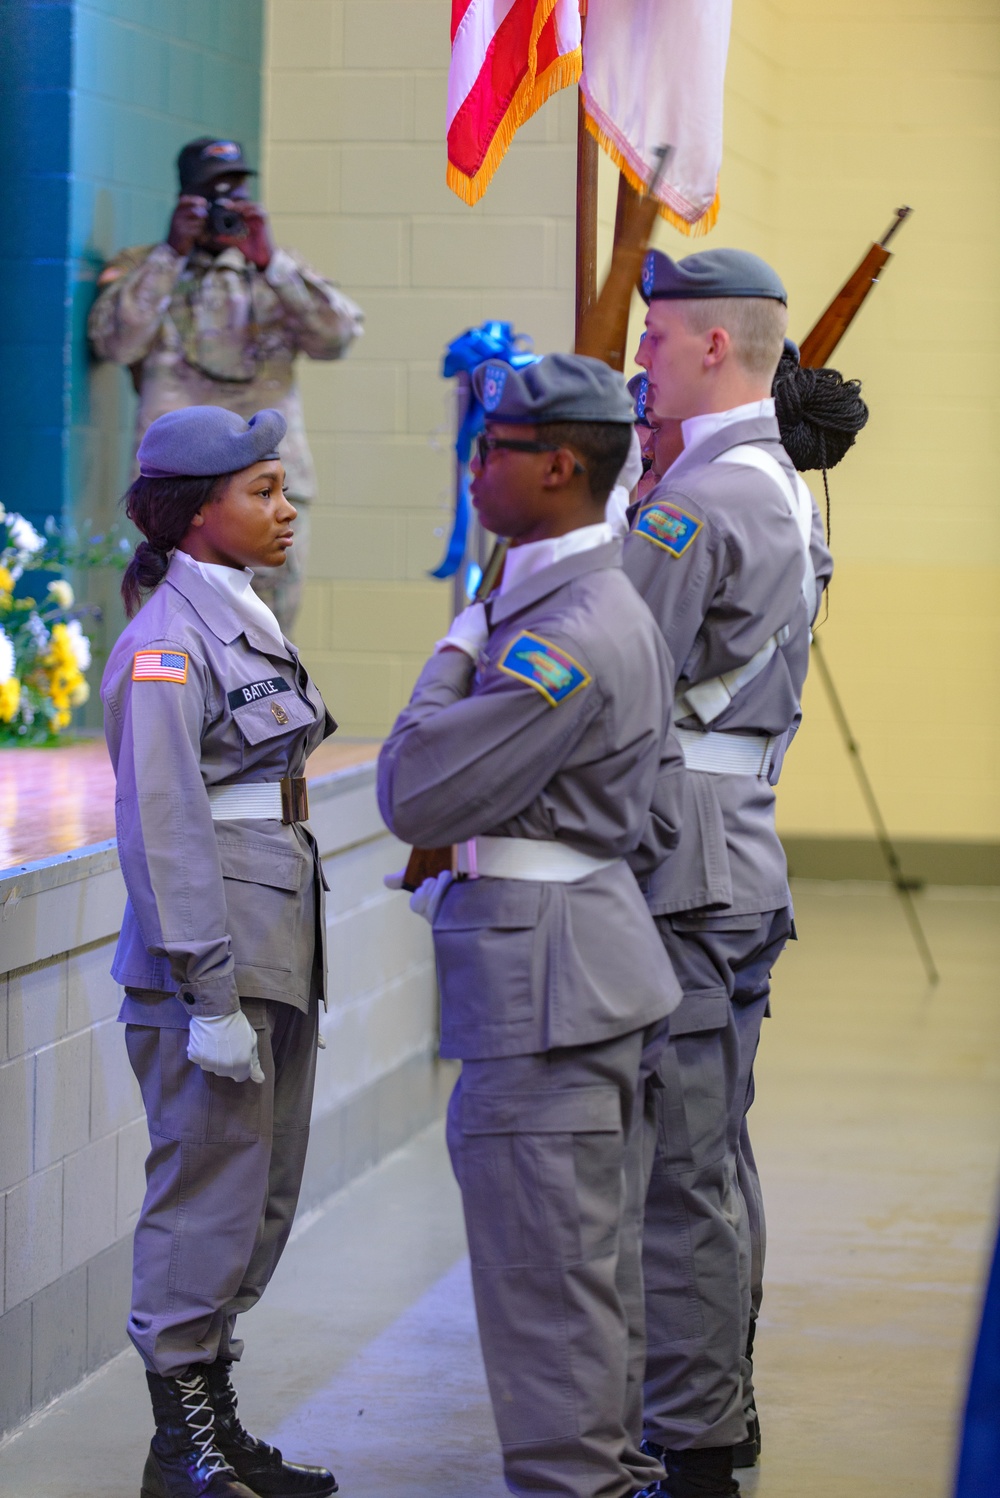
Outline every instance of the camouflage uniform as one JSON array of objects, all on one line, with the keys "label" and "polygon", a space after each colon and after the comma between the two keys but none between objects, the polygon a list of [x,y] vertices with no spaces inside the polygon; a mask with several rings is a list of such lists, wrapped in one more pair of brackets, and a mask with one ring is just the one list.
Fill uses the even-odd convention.
[{"label": "camouflage uniform", "polygon": [[299,352],[324,361],[339,358],[363,329],[362,310],[292,252],[278,248],[262,272],[234,246],[215,256],[198,247],[185,259],[164,243],[124,250],[103,270],[89,321],[90,340],[99,357],[130,366],[139,399],[135,446],[151,422],[166,412],[194,405],[221,405],[247,418],[262,407],[279,409],[287,421],[287,434],[279,449],[287,474],[289,495],[299,509],[295,543],[284,568],[259,571],[254,588],[272,608],[288,635],[301,598],[307,554],[309,504],[316,492],[315,472],[306,436],[292,361]]}]

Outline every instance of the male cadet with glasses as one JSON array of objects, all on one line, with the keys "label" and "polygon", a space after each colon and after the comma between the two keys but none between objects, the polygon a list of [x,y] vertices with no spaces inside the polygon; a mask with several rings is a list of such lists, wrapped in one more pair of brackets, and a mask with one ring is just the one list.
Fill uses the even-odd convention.
[{"label": "male cadet with glasses", "polygon": [[745,1125],[753,1094],[753,1064],[768,999],[771,967],[794,932],[785,858],[775,829],[774,792],[783,757],[800,719],[812,621],[833,567],[818,514],[781,444],[771,391],[787,324],[786,292],[774,271],[754,254],[718,249],[675,262],[656,250],[645,259],[641,289],[649,311],[637,361],[648,373],[647,407],[658,422],[680,421],[683,447],[653,492],[632,509],[623,565],[663,632],[677,669],[672,715],[688,768],[680,847],[649,880],[648,901],[683,993],[659,1067],[661,1124],[646,1208],[644,1254],[648,1348],[644,1419],[648,1448],[662,1457],[668,1478],[655,1491],[675,1498],[718,1498],[738,1492],[732,1466],[752,1464],[760,1447],[750,1372],[751,1282],[758,1286],[765,1242],[760,1187]]},{"label": "male cadet with glasses", "polygon": [[180,193],[164,243],[123,250],[102,270],[89,322],[90,339],[98,357],[129,366],[139,398],[135,437],[136,448],[150,422],[169,411],[197,405],[223,406],[247,419],[261,408],[279,409],[288,427],[279,452],[287,474],[288,494],[298,510],[295,548],[283,569],[258,569],[252,586],[274,612],[285,635],[291,634],[303,591],[308,550],[309,504],[316,494],[316,479],[293,368],[296,354],[324,361],[340,358],[363,330],[362,310],[294,252],[274,246],[265,209],[251,200],[248,179],[255,174],[236,141],[203,137],[184,146],[177,159]]},{"label": "male cadet with glasses", "polygon": [[513,1493],[626,1498],[663,1475],[658,1462],[641,1450],[643,1345],[640,1252],[642,1205],[654,1125],[645,1090],[679,992],[634,873],[655,868],[675,843],[683,763],[669,723],[674,671],[657,625],[621,570],[621,545],[604,516],[606,500],[630,448],[634,414],[622,377],[594,359],[556,353],[520,370],[490,361],[472,374],[487,422],[473,469],[472,500],[487,530],[512,538],[501,583],[485,605],[476,602],[459,615],[425,667],[379,756],[378,797],[384,819],[397,836],[427,847],[456,844],[459,875],[427,880],[411,903],[432,921],[442,1004],[442,1055],[461,1058],[464,1066],[449,1107],[448,1143],[464,1206],[480,1337],[508,1485]]}]

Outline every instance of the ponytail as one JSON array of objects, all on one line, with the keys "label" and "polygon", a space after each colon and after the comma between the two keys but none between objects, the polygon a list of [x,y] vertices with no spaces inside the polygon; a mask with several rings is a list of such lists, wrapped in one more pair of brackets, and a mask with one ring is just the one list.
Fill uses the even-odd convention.
[{"label": "ponytail", "polygon": [[121,593],[127,615],[132,619],[142,602],[142,595],[155,589],[166,575],[171,554],[188,531],[195,514],[214,499],[220,476],[202,477],[137,478],[123,498],[125,513],[146,538],[138,544],[122,580]]}]

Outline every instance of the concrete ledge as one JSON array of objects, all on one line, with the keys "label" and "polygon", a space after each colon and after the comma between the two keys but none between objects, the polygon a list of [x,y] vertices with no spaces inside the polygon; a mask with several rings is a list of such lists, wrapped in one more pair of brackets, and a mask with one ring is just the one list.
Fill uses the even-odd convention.
[{"label": "concrete ledge", "polygon": [[[1000,885],[1000,843],[925,840],[900,838],[895,843],[905,877],[923,884],[952,885]],[[782,837],[792,877],[838,880],[890,881],[884,856],[874,838],[829,838],[788,835]]]},{"label": "concrete ledge", "polygon": [[411,1058],[332,1110],[312,1120],[299,1212],[316,1206],[399,1147],[444,1113],[460,1064],[427,1054]]},{"label": "concrete ledge", "polygon": [[[126,1326],[131,1278],[132,1237],[130,1233],[0,1317],[0,1439],[29,1415],[61,1394],[127,1346]],[[442,1114],[459,1066],[428,1053],[411,1058],[329,1112],[313,1120],[299,1213],[316,1206],[396,1149]]]}]

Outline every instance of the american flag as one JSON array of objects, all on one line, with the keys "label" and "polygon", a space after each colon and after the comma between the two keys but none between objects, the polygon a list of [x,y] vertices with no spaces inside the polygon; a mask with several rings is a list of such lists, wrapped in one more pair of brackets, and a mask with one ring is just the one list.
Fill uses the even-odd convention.
[{"label": "american flag", "polygon": [[554,91],[577,82],[581,67],[581,32],[579,0],[452,0],[452,55],[448,84],[447,131],[449,187],[472,206],[482,197],[517,128],[535,112]]},{"label": "american flag", "polygon": [[147,680],[176,682],[182,684],[186,682],[188,659],[187,653],[152,650],[135,652],[132,676],[133,681]]}]

